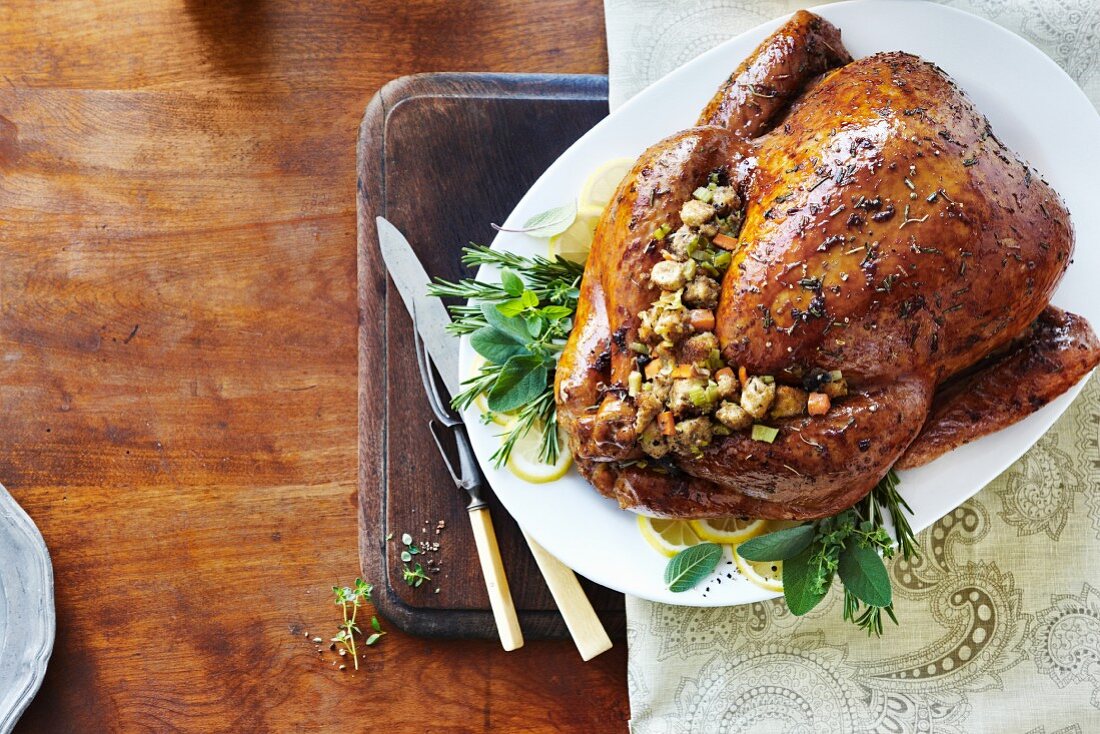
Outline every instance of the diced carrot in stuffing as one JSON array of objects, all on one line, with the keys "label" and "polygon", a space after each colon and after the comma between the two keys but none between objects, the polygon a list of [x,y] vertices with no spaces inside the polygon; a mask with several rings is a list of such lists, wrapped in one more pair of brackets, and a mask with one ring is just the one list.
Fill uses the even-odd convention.
[{"label": "diced carrot in stuffing", "polygon": [[723,377],[727,377],[731,379],[731,380],[735,378],[734,372],[731,368],[727,366],[722,368],[715,373],[715,380],[720,381]]},{"label": "diced carrot in stuffing", "polygon": [[813,416],[817,416],[826,414],[830,408],[831,404],[829,396],[823,393],[818,392],[814,392],[809,395],[807,405],[807,412]]},{"label": "diced carrot in stuffing", "polygon": [[689,312],[689,321],[692,328],[698,332],[706,332],[713,331],[715,326],[715,316],[713,311],[708,309],[694,309]]},{"label": "diced carrot in stuffing", "polygon": [[689,378],[694,376],[695,372],[693,365],[684,363],[686,364],[680,364],[673,368],[671,375],[674,378]]},{"label": "diced carrot in stuffing", "polygon": [[673,415],[670,411],[664,411],[658,415],[657,419],[659,428],[664,436],[671,436],[675,434],[675,423]]},{"label": "diced carrot in stuffing", "polygon": [[650,380],[654,379],[660,372],[663,366],[662,361],[658,359],[655,359],[646,364],[644,371],[646,378]]},{"label": "diced carrot in stuffing", "polygon": [[741,384],[742,388],[746,385],[748,381],[748,377],[747,370],[744,366],[740,366],[738,370],[738,379]]},{"label": "diced carrot in stuffing", "polygon": [[719,233],[712,238],[712,243],[721,248],[728,250],[735,250],[738,244],[737,239],[724,234]]}]

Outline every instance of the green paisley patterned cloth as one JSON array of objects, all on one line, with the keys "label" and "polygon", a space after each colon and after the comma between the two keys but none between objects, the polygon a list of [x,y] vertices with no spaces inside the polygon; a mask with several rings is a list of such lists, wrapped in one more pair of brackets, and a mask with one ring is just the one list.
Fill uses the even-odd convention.
[{"label": "green paisley patterned cloth", "polygon": [[[835,732],[1091,734],[1100,731],[1100,380],[1094,378],[1067,412],[1030,452],[967,503],[920,534],[921,559],[890,564],[900,628],[890,626],[882,639],[869,638],[841,619],[841,596],[835,590],[806,617],[792,617],[781,600],[723,609],[673,607],[628,597],[629,690],[634,734],[745,732]],[[803,6],[786,0],[605,0],[612,107],[699,53],[740,32]],[[1065,68],[1095,103],[1100,102],[1100,2],[1096,0],[955,0],[946,3],[999,22],[1039,47]]]}]

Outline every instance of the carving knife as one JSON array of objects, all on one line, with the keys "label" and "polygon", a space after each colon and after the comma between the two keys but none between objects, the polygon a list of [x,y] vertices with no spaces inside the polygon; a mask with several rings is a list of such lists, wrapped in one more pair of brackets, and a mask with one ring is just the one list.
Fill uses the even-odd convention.
[{"label": "carving knife", "polygon": [[[382,217],[377,217],[380,250],[388,271],[407,309],[414,318],[417,329],[444,382],[450,397],[459,392],[458,338],[446,331],[450,318],[443,303],[437,298],[426,295],[430,279],[408,241],[396,227]],[[524,531],[524,536],[583,659],[588,660],[610,648],[612,644],[573,572],[544,549]],[[492,537],[489,550],[495,557],[495,563],[484,555],[479,541],[479,554],[489,586],[492,567],[498,568],[507,608],[500,615],[494,602],[494,616],[504,641],[501,619],[519,635],[518,622],[507,623],[508,619],[515,620],[515,615],[488,514],[488,509],[479,510],[485,519],[472,519],[476,527],[483,523]],[[490,587],[490,601],[495,598]]]}]

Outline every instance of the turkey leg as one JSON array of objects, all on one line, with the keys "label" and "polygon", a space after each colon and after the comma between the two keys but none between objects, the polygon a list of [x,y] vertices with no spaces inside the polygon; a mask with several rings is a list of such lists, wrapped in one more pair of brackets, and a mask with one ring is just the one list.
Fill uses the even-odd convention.
[{"label": "turkey leg", "polygon": [[800,10],[785,24],[765,40],[734,72],[719,89],[700,115],[697,125],[722,127],[745,139],[760,136],[803,91],[807,85],[821,74],[850,62],[852,58],[842,44],[840,30],[819,16]]},{"label": "turkey leg", "polygon": [[1083,318],[1049,305],[1023,336],[1003,354],[980,365],[978,369],[950,381],[936,393],[930,415],[920,433],[898,462],[898,468],[906,469],[921,466],[958,447],[1017,422],[1046,404],[1075,384],[1100,362],[1100,343],[1088,323]]}]

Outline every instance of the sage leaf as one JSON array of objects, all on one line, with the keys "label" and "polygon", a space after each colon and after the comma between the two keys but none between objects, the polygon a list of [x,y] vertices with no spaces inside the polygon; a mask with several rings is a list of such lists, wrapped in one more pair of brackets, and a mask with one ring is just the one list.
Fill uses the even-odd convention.
[{"label": "sage leaf", "polygon": [[520,297],[525,290],[525,286],[521,278],[513,271],[506,269],[501,272],[501,284],[505,291],[512,297]]},{"label": "sage leaf", "polygon": [[577,211],[575,201],[564,205],[550,209],[534,216],[527,220],[520,231],[537,238],[549,238],[562,233],[574,222]]},{"label": "sage leaf", "polygon": [[812,523],[798,526],[787,528],[753,538],[739,545],[737,551],[740,556],[748,560],[761,562],[785,560],[794,557],[805,549],[813,541],[816,531]]},{"label": "sage leaf", "polygon": [[892,594],[890,580],[883,560],[873,548],[851,544],[844,548],[839,557],[838,573],[846,589],[867,605],[875,607],[886,607],[892,603]]},{"label": "sage leaf", "polygon": [[819,568],[810,562],[818,544],[810,544],[798,554],[784,561],[783,570],[783,578],[784,594],[787,605],[792,614],[801,616],[813,609],[826,595],[831,579],[826,579],[819,589],[817,582],[819,575]]},{"label": "sage leaf", "polygon": [[547,389],[548,371],[542,359],[532,355],[517,355],[508,359],[503,366],[497,379],[487,396],[488,408],[495,412],[508,412],[519,408],[532,401]]},{"label": "sage leaf", "polygon": [[492,326],[486,326],[474,332],[470,337],[470,344],[477,353],[493,364],[504,364],[513,356],[529,353],[525,344],[512,334],[504,332]]},{"label": "sage leaf", "polygon": [[708,575],[713,572],[722,556],[722,546],[712,543],[702,543],[685,549],[671,559],[665,569],[664,580],[670,591],[679,593],[692,588]]},{"label": "sage leaf", "polygon": [[483,303],[481,307],[482,314],[488,324],[505,333],[513,335],[517,340],[526,344],[528,339],[525,322],[507,316],[500,311],[497,304],[489,303]]}]

